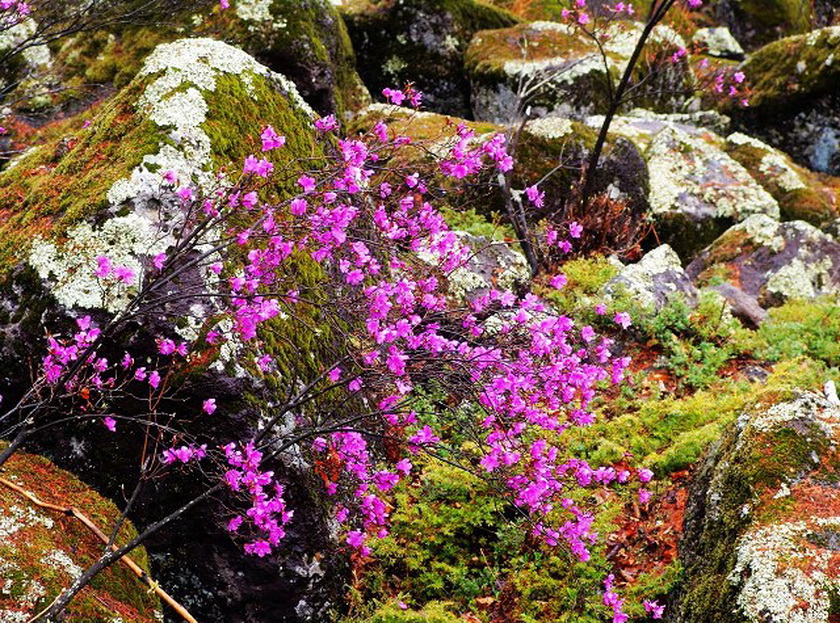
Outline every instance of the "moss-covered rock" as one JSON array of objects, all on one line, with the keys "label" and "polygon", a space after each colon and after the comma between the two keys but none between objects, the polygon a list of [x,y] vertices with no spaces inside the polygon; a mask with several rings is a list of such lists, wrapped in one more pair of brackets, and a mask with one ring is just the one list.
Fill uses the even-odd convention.
[{"label": "moss-covered rock", "polygon": [[409,81],[425,94],[424,103],[428,108],[437,112],[464,117],[470,116],[470,93],[469,80],[463,69],[463,55],[474,33],[480,30],[509,27],[519,21],[513,15],[480,0],[355,0],[346,4],[343,12],[358,58],[358,69],[365,83],[377,98],[385,87],[401,87]]},{"label": "moss-covered rock", "polygon": [[[506,123],[521,117],[526,103],[538,114],[581,115],[604,113],[608,107],[610,95],[628,62],[643,27],[635,22],[618,22],[612,25],[609,36],[603,44],[606,57],[606,66],[597,44],[567,24],[545,21],[519,25],[505,29],[479,32],[474,36],[464,58],[472,87],[472,108],[477,119]],[[693,90],[694,78],[686,62],[669,62],[647,74],[648,64],[657,65],[656,59],[668,57],[679,47],[684,47],[685,43],[677,33],[666,26],[657,26],[649,41],[648,62],[639,63],[635,81],[642,83],[634,98],[634,106],[646,106],[666,113],[678,109]]]},{"label": "moss-covered rock", "polygon": [[750,174],[740,163],[728,156],[722,148],[723,141],[713,133],[699,129],[668,124],[652,137],[645,153],[652,181],[650,196],[651,211],[656,222],[661,239],[671,245],[684,260],[690,259],[695,252],[715,239],[730,225],[757,213],[776,219],[780,215],[778,203]]},{"label": "moss-covered rock", "polygon": [[696,305],[698,297],[698,292],[683,270],[680,259],[668,245],[664,244],[646,254],[639,262],[625,266],[618,275],[607,283],[604,288],[604,294],[608,296],[621,292],[628,294],[648,311],[657,311],[678,296],[691,306]]},{"label": "moss-covered rock", "polygon": [[740,133],[734,133],[727,137],[725,148],[728,154],[749,170],[752,175],[779,203],[781,218],[785,220],[802,220],[817,226],[825,225],[835,220],[838,216],[838,200],[840,196],[840,188],[824,183],[822,178],[810,171],[796,164],[784,153],[758,140]]},{"label": "moss-covered rock", "polygon": [[[102,554],[103,543],[76,518],[37,506],[18,492],[0,483],[0,621],[11,623],[26,621],[44,608],[66,587]],[[57,468],[47,460],[36,455],[17,453],[6,465],[0,476],[48,503],[77,508],[107,534],[121,515],[115,505],[102,497],[69,473]],[[107,621],[117,617],[127,623],[151,623],[160,619],[160,603],[134,574],[122,565],[116,564],[99,575],[70,605],[67,614],[73,621]],[[129,556],[145,570],[150,572],[145,549],[141,546]],[[128,521],[123,526],[117,541],[119,545],[138,534]]]},{"label": "moss-covered rock", "polygon": [[[262,63],[293,80],[306,101],[321,114],[337,113],[341,117],[369,103],[370,98],[355,69],[355,57],[345,25],[335,6],[328,0],[243,0],[232,3],[229,10],[220,10],[217,3],[203,1],[195,3],[175,1],[170,14],[139,24],[130,22],[105,30],[81,33],[57,45],[54,67],[45,79],[62,88],[47,97],[45,103],[61,107],[78,108],[78,102],[86,99],[92,85],[107,85],[119,89],[127,85],[140,70],[146,57],[160,44],[191,36],[209,36],[236,46],[254,56]],[[19,106],[32,108],[31,99],[25,98]]]},{"label": "moss-covered rock", "polygon": [[749,108],[736,110],[733,105],[731,112],[735,121],[747,134],[757,137],[789,154],[799,163],[821,172],[836,174],[840,171],[840,118],[838,113],[836,84],[840,78],[840,63],[835,62],[840,56],[840,27],[834,26],[776,41],[754,52],[743,67],[752,88]]},{"label": "moss-covered rock", "polygon": [[813,3],[809,0],[720,0],[716,6],[717,16],[730,28],[735,36],[745,47],[752,49],[786,36],[807,32],[812,27],[813,11]]},{"label": "moss-covered rock", "polygon": [[[496,124],[470,121],[427,112],[417,112],[391,106],[373,105],[358,115],[353,125],[356,131],[366,130],[382,119],[388,119],[393,131],[410,136],[416,144],[406,148],[404,157],[410,159],[413,165],[423,167],[427,175],[435,176],[446,190],[444,211],[468,212],[473,210],[493,222],[506,218],[503,197],[495,174],[454,187],[450,179],[445,179],[439,174],[438,165],[455,143],[452,139],[459,124],[464,123],[476,133],[476,140],[485,140],[493,134],[508,132],[507,128]],[[580,183],[582,167],[586,164],[598,132],[582,123],[559,117],[549,117],[528,122],[519,136],[511,184],[517,192],[537,183],[546,194],[545,209],[528,215],[536,221],[546,214],[562,212],[576,184]],[[640,152],[630,141],[610,134],[595,181],[595,192],[609,192],[611,197],[625,202],[631,212],[640,218],[647,211],[648,179],[647,168]],[[464,228],[464,222],[452,221],[454,227]]]},{"label": "moss-covered rock", "polygon": [[778,305],[789,299],[810,299],[840,292],[840,243],[804,221],[779,222],[761,214],[750,217],[731,228],[707,248],[703,250],[687,268],[687,273],[699,286],[727,282],[754,297],[765,307]]},{"label": "moss-covered rock", "polygon": [[697,474],[686,511],[685,530],[681,544],[681,557],[684,567],[684,581],[670,619],[676,623],[758,623],[767,622],[826,623],[839,613],[835,596],[840,587],[837,572],[837,536],[840,531],[840,501],[836,486],[840,458],[837,454],[840,414],[840,405],[817,393],[792,391],[782,395],[765,395],[741,414],[736,425],[716,444]]},{"label": "moss-covered rock", "polygon": [[[89,233],[78,229],[72,236],[69,231],[83,221],[116,215],[117,211],[128,206],[136,213],[143,213],[151,201],[172,208],[173,195],[160,185],[163,173],[172,170],[182,185],[209,186],[218,167],[238,166],[245,156],[258,150],[260,128],[269,123],[287,135],[287,146],[277,163],[279,167],[317,152],[311,112],[288,79],[271,71],[237,48],[209,39],[190,39],[159,46],[145,64],[138,77],[99,111],[89,128],[39,147],[16,160],[10,168],[0,174],[0,238],[0,270],[7,271],[28,252],[33,237],[69,236],[79,251]],[[135,245],[156,236],[163,224],[151,215],[145,229],[129,225]],[[61,277],[58,265],[42,266],[42,276]],[[41,249],[48,253],[48,262],[61,260],[51,249]],[[76,263],[84,258],[74,251],[67,259]]]}]

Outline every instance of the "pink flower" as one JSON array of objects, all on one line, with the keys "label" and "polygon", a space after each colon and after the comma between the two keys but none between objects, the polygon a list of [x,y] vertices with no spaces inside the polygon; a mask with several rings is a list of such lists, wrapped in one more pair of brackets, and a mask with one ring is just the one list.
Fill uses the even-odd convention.
[{"label": "pink flower", "polygon": [[583,230],[582,226],[576,222],[571,222],[569,225],[569,234],[572,238],[577,239],[581,237]]},{"label": "pink flower", "polygon": [[630,315],[626,312],[617,312],[614,317],[614,321],[623,328],[626,329],[632,324]]},{"label": "pink flower", "polygon": [[116,431],[116,421],[109,416],[107,416],[103,419],[103,423],[109,431],[114,432]]},{"label": "pink flower", "polygon": [[206,414],[211,415],[215,412],[217,408],[216,401],[214,398],[209,398],[204,401],[202,405],[202,409]]},{"label": "pink flower", "polygon": [[297,182],[301,187],[305,193],[311,193],[315,188],[315,180],[311,177],[304,175],[298,178]]},{"label": "pink flower", "polygon": [[652,601],[646,600],[642,603],[644,603],[645,611],[649,614],[651,614],[653,619],[661,619],[663,616],[665,608],[665,605],[661,605],[656,601]]},{"label": "pink flower", "polygon": [[391,103],[398,106],[404,102],[406,96],[402,91],[388,88],[382,89],[382,95]]},{"label": "pink flower", "polygon": [[136,275],[135,271],[128,267],[129,266],[121,265],[113,269],[114,276],[120,281],[125,284],[130,285],[132,284],[134,280]]},{"label": "pink flower", "polygon": [[161,270],[165,263],[167,257],[166,253],[160,253],[155,256],[152,261],[153,267],[157,270]]},{"label": "pink flower", "polygon": [[260,540],[247,544],[243,547],[246,553],[257,555],[261,558],[271,553],[272,549],[270,544],[264,540]]},{"label": "pink flower", "polygon": [[651,470],[644,468],[638,470],[637,474],[640,482],[645,483],[649,482],[653,478],[653,473]]},{"label": "pink flower", "polygon": [[551,278],[550,282],[549,282],[552,287],[556,289],[562,289],[566,285],[568,280],[565,274],[558,274]]},{"label": "pink flower", "polygon": [[270,151],[278,148],[284,146],[286,142],[286,138],[277,134],[273,127],[269,125],[263,131],[261,135],[262,145],[262,151]]},{"label": "pink flower", "polygon": [[314,124],[317,129],[322,132],[328,132],[337,130],[339,126],[336,116],[332,114],[325,117],[317,119]]},{"label": "pink flower", "polygon": [[95,276],[102,278],[107,278],[111,274],[112,268],[110,259],[106,256],[98,256],[96,259],[98,264],[97,268],[94,272]]},{"label": "pink flower", "polygon": [[155,370],[150,373],[148,379],[149,384],[153,389],[157,389],[159,387],[161,379],[159,372]]},{"label": "pink flower", "polygon": [[537,188],[537,186],[532,186],[525,189],[525,192],[529,200],[535,207],[540,208],[544,206],[544,201],[545,193]]},{"label": "pink flower", "polygon": [[647,504],[650,500],[653,494],[649,490],[645,489],[640,489],[638,493],[640,504]]}]

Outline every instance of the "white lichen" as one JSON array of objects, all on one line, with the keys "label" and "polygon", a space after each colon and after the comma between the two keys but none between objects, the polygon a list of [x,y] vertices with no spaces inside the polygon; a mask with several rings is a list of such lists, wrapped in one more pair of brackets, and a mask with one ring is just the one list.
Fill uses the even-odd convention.
[{"label": "white lichen", "polygon": [[12,535],[21,530],[36,525],[42,525],[50,530],[54,524],[52,519],[28,507],[23,507],[15,505],[8,506],[10,507],[0,509],[0,540],[7,539]]},{"label": "white lichen", "polygon": [[797,257],[769,276],[766,286],[768,292],[781,295],[789,299],[812,299],[817,296],[820,285],[827,282],[833,265],[832,259],[826,257],[816,262],[805,263]]},{"label": "white lichen", "polygon": [[745,168],[709,140],[691,135],[675,127],[665,127],[653,138],[646,152],[651,180],[657,180],[651,187],[650,197],[651,209],[655,213],[683,212],[695,218],[716,217],[727,217],[740,221],[752,214],[762,214],[779,219],[780,211],[777,201],[756,182]]},{"label": "white lichen", "polygon": [[129,200],[150,195],[158,190],[161,171],[173,171],[182,184],[192,184],[202,188],[209,188],[214,180],[211,170],[211,140],[203,128],[208,110],[206,96],[216,90],[218,78],[224,75],[237,76],[248,89],[256,75],[278,84],[296,106],[314,118],[314,113],[301,97],[293,83],[282,75],[273,72],[243,51],[219,41],[206,38],[180,40],[159,46],[150,54],[138,76],[154,76],[139,99],[138,110],[167,132],[168,141],[161,144],[157,153],[147,155],[130,176],[114,183],[106,196],[113,206]]},{"label": "white lichen", "polygon": [[[109,219],[98,229],[87,223],[82,223],[67,232],[67,240],[60,245],[37,236],[29,252],[29,262],[41,278],[50,283],[52,293],[60,304],[66,307],[97,308],[117,312],[125,308],[133,292],[139,287],[144,267],[144,259],[165,251],[172,241],[170,236],[154,225],[153,221],[133,212],[126,216]],[[134,272],[134,278],[128,282],[101,279],[95,274],[100,256],[108,257],[113,266],[125,266]]]},{"label": "white lichen", "polygon": [[59,569],[68,575],[73,580],[81,576],[84,570],[72,560],[67,553],[58,549],[49,551],[41,557],[40,564],[53,568]]},{"label": "white lichen", "polygon": [[675,280],[656,280],[658,276],[668,273],[673,274],[677,279],[681,277],[688,283],[679,257],[668,244],[663,244],[645,255],[639,262],[622,267],[620,274],[605,285],[605,293],[608,297],[612,297],[620,290],[624,290],[634,298],[642,307],[652,310],[657,308],[658,301],[656,295],[656,288],[664,288],[674,293],[678,292]]},{"label": "white lichen", "polygon": [[527,123],[526,130],[531,134],[549,139],[557,139],[562,138],[572,133],[573,128],[571,120],[566,118],[554,116],[539,118]]},{"label": "white lichen", "polygon": [[833,530],[840,528],[840,518],[820,518],[812,521],[798,521],[758,527],[746,532],[738,542],[736,563],[729,576],[729,582],[740,587],[737,598],[737,605],[750,622],[777,621],[788,623],[824,623],[829,620],[831,594],[840,588],[836,575],[827,566],[834,552],[817,546],[806,539],[815,527]]},{"label": "white lichen", "polygon": [[776,252],[781,251],[785,245],[785,239],[780,232],[780,223],[776,220],[766,215],[760,214],[756,214],[748,217],[732,228],[732,230],[745,232],[753,242],[759,245],[764,246]]}]

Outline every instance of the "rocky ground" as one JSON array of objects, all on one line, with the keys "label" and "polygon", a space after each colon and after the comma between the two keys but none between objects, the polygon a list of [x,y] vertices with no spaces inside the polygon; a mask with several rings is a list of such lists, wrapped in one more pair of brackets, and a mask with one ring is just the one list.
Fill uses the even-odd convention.
[{"label": "rocky ground", "polygon": [[[650,39],[654,56],[685,46],[690,54],[653,77],[634,75],[637,97],[617,112],[593,187],[623,210],[587,224],[598,238],[561,266],[570,284],[556,292],[541,275],[532,281],[493,179],[477,190],[446,194],[444,215],[478,249],[494,244],[474,258],[463,296],[507,280],[535,293],[561,312],[613,335],[632,362],[630,384],[598,402],[599,421],[566,436],[567,448],[594,464],[649,467],[655,475],[650,503],[613,489],[587,489],[578,501],[598,511],[599,542],[588,564],[528,537],[519,517],[482,482],[431,458],[393,494],[393,536],[375,544],[372,559],[360,559],[339,546],[313,470],[286,464],[291,496],[305,521],[291,522],[282,553],[265,559],[243,556],[210,508],[199,509],[148,542],[134,558],[202,621],[565,622],[608,621],[600,583],[613,572],[635,620],[645,620],[644,599],[668,604],[664,620],[682,623],[823,623],[840,620],[840,405],[834,383],[840,383],[840,84],[840,4],[826,0],[718,0],[697,11],[677,9]],[[324,0],[232,0],[230,9],[176,2],[160,25],[130,24],[54,41],[3,67],[0,148],[0,394],[8,405],[24,394],[46,330],[66,330],[80,309],[102,320],[122,303],[98,291],[83,268],[100,252],[129,263],[147,240],[149,215],[178,209],[156,179],[162,169],[200,182],[256,150],[259,127],[269,122],[288,139],[282,166],[295,168],[324,156],[312,120],[335,113],[348,134],[365,131],[385,117],[417,140],[440,146],[461,122],[481,137],[497,131],[518,133],[515,189],[540,182],[548,203],[535,222],[568,206],[609,106],[607,83],[626,68],[640,25],[630,23],[610,39],[602,59],[592,43],[562,21],[563,2],[508,0],[348,0],[338,7]],[[90,536],[67,518],[42,509],[0,484],[0,623],[27,621],[91,554]],[[134,466],[120,460],[143,439],[114,440],[106,431],[69,428],[66,434],[35,440],[0,476],[108,522],[126,498],[117,476],[133,474]],[[192,409],[211,385],[221,407],[207,436],[239,439],[274,397],[256,378],[209,366],[187,379],[179,400]],[[78,599],[69,621],[178,620],[125,571],[115,567]],[[697,92],[703,79],[695,61],[703,60],[747,74],[749,107]],[[319,342],[283,324],[273,351],[287,374],[319,363]],[[131,510],[130,521],[144,524],[161,504],[192,492],[198,484],[186,479],[152,491]],[[422,113],[381,105],[381,89],[411,81],[426,94]],[[626,310],[634,321],[621,335],[609,319]],[[436,150],[411,163],[434,174]],[[150,348],[143,326],[130,339],[132,347]],[[281,198],[295,191],[288,180],[271,189]],[[303,263],[299,279],[318,280],[318,275]],[[607,302],[606,317],[591,311],[595,301]],[[527,111],[520,95],[534,86]]]}]

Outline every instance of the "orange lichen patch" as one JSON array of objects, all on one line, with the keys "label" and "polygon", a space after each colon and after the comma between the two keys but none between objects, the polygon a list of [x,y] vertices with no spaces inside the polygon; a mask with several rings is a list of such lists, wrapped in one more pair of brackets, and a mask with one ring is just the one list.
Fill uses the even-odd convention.
[{"label": "orange lichen patch", "polygon": [[[97,560],[103,551],[101,542],[75,518],[36,505],[18,491],[3,485],[0,489],[0,566],[0,609],[32,615],[47,605],[82,570]],[[104,499],[70,474],[59,469],[41,457],[18,452],[2,470],[2,477],[49,503],[79,508],[107,533],[120,513],[112,503]],[[144,585],[125,568],[115,565],[98,576],[72,603],[68,613],[70,620],[87,621],[106,620],[118,615],[125,622],[143,623],[154,621],[159,604],[156,598],[147,594]],[[129,523],[121,529],[117,542],[124,542],[136,534]],[[148,569],[145,552],[141,548],[132,554],[141,566]]]}]

